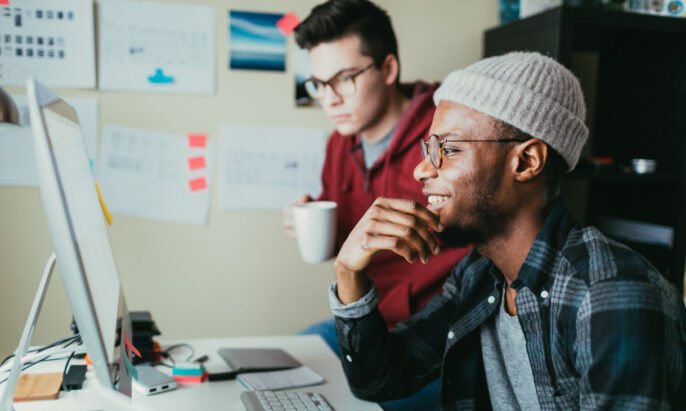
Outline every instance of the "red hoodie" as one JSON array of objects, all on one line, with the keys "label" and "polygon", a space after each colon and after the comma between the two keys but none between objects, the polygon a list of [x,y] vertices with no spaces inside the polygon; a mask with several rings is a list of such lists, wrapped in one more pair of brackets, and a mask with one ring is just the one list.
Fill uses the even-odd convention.
[{"label": "red hoodie", "polygon": [[[397,124],[388,148],[369,169],[365,168],[359,135],[343,136],[336,131],[330,136],[322,176],[323,191],[319,199],[337,202],[337,244],[339,248],[357,223],[376,198],[381,196],[397,198],[414,199],[426,205],[426,198],[422,193],[422,185],[413,178],[413,170],[422,159],[419,141],[427,136],[434,114],[433,94],[438,84],[416,83],[402,86],[411,101]],[[418,311],[440,290],[451,269],[469,252],[468,248],[443,250],[438,256],[431,256],[429,264],[416,263],[412,265],[393,252],[386,252],[375,256],[366,272],[372,277],[380,293],[379,309],[389,328]]]}]

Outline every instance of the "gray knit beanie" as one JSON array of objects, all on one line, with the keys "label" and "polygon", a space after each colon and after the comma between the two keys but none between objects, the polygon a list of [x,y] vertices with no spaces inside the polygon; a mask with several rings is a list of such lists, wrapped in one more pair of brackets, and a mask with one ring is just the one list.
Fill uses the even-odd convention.
[{"label": "gray knit beanie", "polygon": [[576,165],[582,148],[588,136],[588,130],[584,122],[586,110],[581,88],[578,81],[571,72],[553,59],[534,52],[513,52],[504,55],[485,59],[449,74],[434,95],[434,101],[437,106],[440,101],[446,100],[459,103],[516,127],[530,135],[545,142],[565,159],[571,171]]}]

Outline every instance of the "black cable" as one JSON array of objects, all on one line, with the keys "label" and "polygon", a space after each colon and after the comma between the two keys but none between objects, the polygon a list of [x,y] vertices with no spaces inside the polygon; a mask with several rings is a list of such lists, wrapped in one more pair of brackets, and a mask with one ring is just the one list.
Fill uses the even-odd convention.
[{"label": "black cable", "polygon": [[[63,338],[47,345],[28,350],[26,354],[34,352],[41,352],[45,350],[66,342],[73,340],[80,339],[80,334],[76,334],[71,336]],[[12,354],[7,357],[0,363],[0,367],[4,365],[7,361],[15,356],[15,354]]]},{"label": "black cable", "polygon": [[176,344],[169,347],[165,350],[161,352],[167,354],[174,365],[176,362],[174,359],[171,355],[170,351],[177,348],[183,347],[187,348],[191,350],[191,354],[189,355],[185,361],[191,361],[192,357],[195,355],[195,351],[192,346],[186,343],[179,343],[181,344]]},{"label": "black cable", "polygon": [[68,391],[65,384],[66,375],[69,364],[74,355],[74,353],[76,352],[72,351],[65,364],[65,366],[63,370],[62,389],[64,392]]},{"label": "black cable", "polygon": [[[32,362],[25,364],[21,370],[22,372],[27,369],[41,362],[51,360],[55,360],[58,358],[51,359],[52,356],[48,356],[48,357]],[[9,377],[3,379],[0,383],[1,384],[7,381]]]},{"label": "black cable", "polygon": [[[24,364],[20,371],[24,372],[23,371],[41,362],[51,360],[51,357],[56,354],[51,354],[44,358],[28,363]],[[82,342],[79,335],[76,335],[63,340],[59,341],[62,342],[66,340],[73,339],[73,341],[67,343],[64,348],[65,348],[72,344],[78,340],[78,345],[82,345]],[[39,352],[44,350],[48,346],[37,349],[31,350],[28,352]],[[1,384],[7,381],[9,377],[3,379],[0,383]],[[71,351],[70,358],[74,355],[75,351]],[[54,347],[55,342],[49,345]]]}]

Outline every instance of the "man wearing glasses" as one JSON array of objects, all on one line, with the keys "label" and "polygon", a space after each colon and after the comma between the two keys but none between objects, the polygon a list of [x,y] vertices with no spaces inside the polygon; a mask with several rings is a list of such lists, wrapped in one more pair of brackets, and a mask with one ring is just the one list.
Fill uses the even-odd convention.
[{"label": "man wearing glasses", "polygon": [[[307,92],[317,100],[337,127],[329,140],[322,178],[323,192],[320,199],[338,202],[338,230],[339,246],[377,196],[388,196],[422,200],[421,185],[411,180],[410,165],[422,159],[418,141],[426,136],[434,110],[432,96],[437,86],[425,83],[403,84],[399,82],[399,66],[396,41],[390,20],[385,11],[366,0],[331,0],[314,8],[311,13],[296,29],[296,40],[300,46],[309,50],[312,77],[306,83]],[[372,262],[369,273],[376,278],[382,293],[381,310],[389,327],[407,318],[427,302],[440,288],[450,269],[467,251],[462,249],[453,251],[432,260],[419,271],[409,272],[410,265],[392,253],[381,255]],[[285,212],[284,224],[287,232],[293,234],[290,206]],[[331,320],[330,328],[336,350],[335,334]],[[312,200],[305,197],[299,203]]]},{"label": "man wearing glasses", "polygon": [[[337,247],[341,245],[354,226],[377,197],[386,196],[424,201],[420,184],[411,179],[412,166],[422,158],[418,142],[427,135],[435,107],[431,98],[438,85],[419,82],[404,85],[399,82],[400,69],[395,35],[389,18],[385,11],[367,0],[332,0],[314,7],[310,15],[295,29],[298,46],[309,50],[311,77],[306,83],[306,89],[319,103],[337,128],[329,139],[322,176],[323,191],[319,199],[337,202]],[[462,248],[447,250],[439,256],[433,257],[420,267],[412,266],[392,252],[377,255],[368,267],[368,274],[374,278],[381,295],[379,307],[387,327],[391,328],[399,321],[405,320],[424,305],[439,291],[450,270],[469,250]],[[332,319],[308,328],[305,332],[321,334],[334,351],[339,352],[334,323]],[[417,403],[427,410],[438,404],[438,383],[430,395],[432,402],[425,398]],[[294,236],[291,205],[284,210],[284,226],[289,235]],[[306,196],[293,204],[299,204],[313,200]]]},{"label": "man wearing glasses", "polygon": [[[584,124],[585,106],[579,82],[564,66],[541,54],[520,52],[486,59],[450,74],[434,96],[437,107],[428,139],[420,143],[425,157],[414,170],[414,178],[422,183],[429,205],[401,199],[378,198],[342,245],[335,263],[336,279],[329,291],[330,304],[336,318],[342,361],[352,391],[361,398],[378,401],[407,396],[441,375],[441,406],[446,409],[686,409],[686,308],[677,290],[645,259],[627,247],[609,239],[593,227],[583,227],[572,217],[558,191],[565,173],[574,168],[589,132]],[[442,290],[423,310],[389,332],[379,313],[376,281],[365,272],[375,254],[390,250],[410,262],[435,257],[445,244],[474,244],[474,250],[454,269]]]}]

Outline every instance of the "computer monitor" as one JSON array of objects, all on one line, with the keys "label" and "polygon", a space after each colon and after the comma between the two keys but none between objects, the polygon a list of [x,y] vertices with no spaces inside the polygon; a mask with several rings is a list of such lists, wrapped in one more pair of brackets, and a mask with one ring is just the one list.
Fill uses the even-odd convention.
[{"label": "computer monitor", "polygon": [[107,232],[106,221],[99,198],[76,111],[63,100],[35,81],[29,80],[27,90],[42,201],[59,270],[76,323],[99,383],[131,396],[131,377],[128,372],[126,362],[125,337],[131,338],[131,325]]}]

